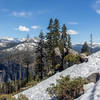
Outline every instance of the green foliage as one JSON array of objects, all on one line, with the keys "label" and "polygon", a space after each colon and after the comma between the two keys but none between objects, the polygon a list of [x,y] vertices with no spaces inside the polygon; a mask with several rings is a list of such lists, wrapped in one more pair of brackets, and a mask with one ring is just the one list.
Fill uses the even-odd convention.
[{"label": "green foliage", "polygon": [[39,82],[36,80],[37,81],[31,80],[27,83],[26,79],[22,79],[24,80],[20,80],[13,82],[15,81],[4,83],[5,84],[0,84],[0,94],[10,94],[18,92],[24,90],[25,88],[33,86],[37,84]]},{"label": "green foliage", "polygon": [[11,95],[2,95],[0,96],[0,100],[28,100],[28,98],[24,95],[20,94],[17,99],[15,98]]},{"label": "green foliage", "polygon": [[61,55],[63,52],[63,45],[61,39],[59,42],[59,48]]},{"label": "green foliage", "polygon": [[32,76],[33,75],[29,73],[29,76],[28,77],[30,83],[33,79]]},{"label": "green foliage", "polygon": [[58,70],[59,69],[61,65],[59,64],[58,64],[55,66],[55,70]]},{"label": "green foliage", "polygon": [[70,79],[70,76],[65,76],[67,77],[61,77],[61,79],[57,80],[57,85],[51,84],[51,88],[50,86],[47,90],[51,97],[52,97],[56,96],[57,98],[57,100],[73,100],[77,97],[83,93],[83,85],[87,83],[87,80],[81,78],[81,77],[74,79]]},{"label": "green foliage", "polygon": [[39,74],[40,79],[43,79],[44,74],[43,76],[44,66],[44,60],[46,53],[45,55],[44,48],[45,50],[44,44],[45,46],[44,40],[44,36],[42,31],[41,31],[39,36],[40,40],[38,43],[38,45],[36,49],[36,57],[37,55],[36,60],[36,71],[35,71],[38,76]]},{"label": "green foliage", "polygon": [[67,48],[68,46],[68,39],[67,28],[65,24],[64,24],[62,28],[62,36],[61,37],[63,48]]},{"label": "green foliage", "polygon": [[0,100],[17,100],[14,98],[10,95],[1,95],[0,98]]},{"label": "green foliage", "polygon": [[65,56],[66,63],[67,62],[69,62],[75,64],[79,64],[80,62],[80,56],[78,55],[74,56],[76,55],[69,54]]},{"label": "green foliage", "polygon": [[87,42],[85,42],[82,47],[81,52],[82,53],[89,53],[89,48]]},{"label": "green foliage", "polygon": [[24,86],[27,88],[33,86],[34,86],[39,82],[41,82],[39,80],[35,81],[33,80],[29,82]]},{"label": "green foliage", "polygon": [[24,95],[20,94],[17,99],[18,100],[28,100],[28,98]]},{"label": "green foliage", "polygon": [[54,47],[58,47],[60,38],[60,32],[59,28],[60,30],[59,20],[57,18],[54,20],[53,29],[53,35],[52,33],[53,39],[53,43]]},{"label": "green foliage", "polygon": [[47,39],[46,44],[46,49],[48,60],[49,61],[51,61],[50,65],[55,66],[56,65],[55,62],[56,59],[55,54],[55,48],[58,47],[59,47],[60,35],[60,28],[59,21],[60,20],[56,19],[53,21],[51,18],[49,24],[48,28],[48,32],[46,36],[46,41]]},{"label": "green foliage", "polygon": [[16,84],[13,82],[9,82],[2,84],[0,87],[0,93],[10,94],[11,93],[16,91],[18,87],[14,85]]},{"label": "green foliage", "polygon": [[71,37],[69,33],[68,36],[68,48],[72,48]]}]

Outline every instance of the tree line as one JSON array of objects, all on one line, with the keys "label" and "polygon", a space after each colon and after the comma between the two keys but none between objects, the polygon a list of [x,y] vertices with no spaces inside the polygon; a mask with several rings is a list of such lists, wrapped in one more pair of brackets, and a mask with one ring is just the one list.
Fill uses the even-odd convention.
[{"label": "tree line", "polygon": [[[60,20],[56,19],[53,21],[52,17],[49,22],[48,28],[47,26],[48,31],[45,37],[42,30],[40,33],[39,38],[40,40],[36,49],[37,56],[36,59],[37,68],[36,73],[39,75],[40,79],[43,79],[43,74],[49,73],[50,71],[54,73],[56,72],[56,67],[57,63],[56,62],[56,58],[55,49],[58,47],[60,51],[61,55],[61,62],[59,62],[59,69],[57,70],[62,71],[64,68],[64,61],[65,53],[64,49],[68,50],[68,48],[72,48],[71,38],[70,34],[67,33],[67,28],[65,24],[64,23],[61,29],[59,21]],[[45,70],[45,65],[46,65],[45,62],[47,62],[47,67]]]}]

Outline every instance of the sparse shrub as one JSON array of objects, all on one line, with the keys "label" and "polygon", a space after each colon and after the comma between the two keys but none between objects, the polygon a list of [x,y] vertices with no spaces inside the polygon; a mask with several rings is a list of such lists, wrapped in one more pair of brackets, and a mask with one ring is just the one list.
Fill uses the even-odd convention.
[{"label": "sparse shrub", "polygon": [[30,87],[35,85],[39,82],[33,80],[29,82],[26,84],[26,87]]},{"label": "sparse shrub", "polygon": [[69,67],[73,65],[74,64],[79,64],[80,62],[80,56],[78,55],[74,56],[76,55],[69,54],[65,56],[65,61],[68,62],[69,66]]},{"label": "sparse shrub", "polygon": [[28,98],[24,95],[20,94],[17,99],[15,98],[11,95],[2,95],[0,96],[0,100],[28,100]]},{"label": "sparse shrub", "polygon": [[18,100],[28,100],[28,98],[24,95],[20,94],[17,99]]},{"label": "sparse shrub", "polygon": [[51,88],[50,86],[47,90],[51,97],[55,97],[53,96],[57,97],[57,100],[73,100],[77,97],[81,95],[84,91],[83,89],[83,85],[87,83],[87,80],[81,78],[81,77],[74,79],[70,79],[70,76],[65,76],[67,77],[61,77],[61,79],[57,80],[57,85],[51,84]]},{"label": "sparse shrub", "polygon": [[1,95],[0,98],[0,100],[17,100],[15,98],[10,95]]},{"label": "sparse shrub", "polygon": [[61,65],[59,64],[58,63],[55,67],[56,70],[59,70]]}]

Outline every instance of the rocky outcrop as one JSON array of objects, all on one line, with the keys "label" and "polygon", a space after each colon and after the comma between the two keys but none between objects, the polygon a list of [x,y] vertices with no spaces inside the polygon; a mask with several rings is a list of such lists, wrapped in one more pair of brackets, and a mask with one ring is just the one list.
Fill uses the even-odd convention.
[{"label": "rocky outcrop", "polygon": [[72,49],[68,49],[68,54],[71,54],[77,56],[75,55],[79,55],[80,54],[76,51]]},{"label": "rocky outcrop", "polygon": [[81,53],[80,56],[81,59],[80,59],[82,63],[84,62],[88,62],[88,59],[86,54],[85,53]]},{"label": "rocky outcrop", "polygon": [[87,77],[87,80],[90,82],[95,82],[96,83],[99,79],[100,81],[100,73],[95,73],[91,74],[91,75]]},{"label": "rocky outcrop", "polygon": [[56,56],[62,57],[61,56],[61,54],[59,48],[57,48],[59,47],[55,48],[55,52]]}]

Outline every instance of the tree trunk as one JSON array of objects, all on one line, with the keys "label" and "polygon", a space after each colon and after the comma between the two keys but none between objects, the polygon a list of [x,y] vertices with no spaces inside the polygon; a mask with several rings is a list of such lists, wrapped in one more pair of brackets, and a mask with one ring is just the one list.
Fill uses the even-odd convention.
[{"label": "tree trunk", "polygon": [[29,78],[28,80],[29,76],[29,70],[28,69],[29,65],[27,63],[26,75],[27,73],[27,80],[26,80],[28,84]]}]

